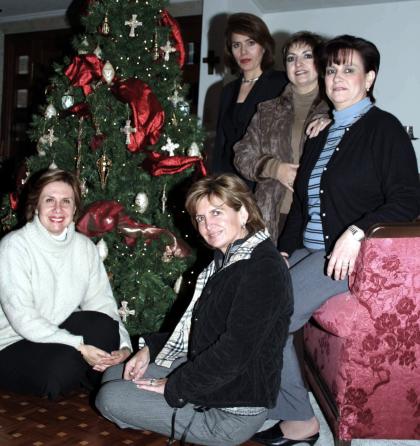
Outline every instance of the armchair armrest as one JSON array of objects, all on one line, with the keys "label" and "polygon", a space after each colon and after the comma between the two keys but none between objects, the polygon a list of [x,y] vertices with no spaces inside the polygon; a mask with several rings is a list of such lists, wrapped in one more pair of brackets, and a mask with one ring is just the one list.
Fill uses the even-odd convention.
[{"label": "armchair armrest", "polygon": [[416,237],[420,237],[420,219],[412,222],[394,223],[379,223],[372,226],[367,232],[366,238],[393,238]]}]

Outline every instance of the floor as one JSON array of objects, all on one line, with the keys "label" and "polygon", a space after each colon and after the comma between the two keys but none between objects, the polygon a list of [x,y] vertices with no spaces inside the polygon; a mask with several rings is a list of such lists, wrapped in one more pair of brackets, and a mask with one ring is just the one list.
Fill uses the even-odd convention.
[{"label": "floor", "polygon": [[[91,406],[86,393],[74,393],[67,398],[52,402],[45,398],[27,397],[5,392],[0,390],[0,446],[131,446],[166,446],[167,442],[165,438],[154,433],[137,431],[129,429],[120,429],[97,413]],[[257,444],[249,441],[243,446],[257,446]],[[178,441],[175,445],[179,445]]]},{"label": "floor", "polygon": [[[142,432],[128,429],[122,430],[99,415],[89,403],[88,394],[81,392],[76,392],[68,397],[52,402],[45,398],[21,396],[0,390],[0,446],[145,446],[166,446],[166,439],[160,435],[149,432]],[[321,425],[320,438],[315,446],[333,446],[334,442],[329,428],[315,400],[311,393],[311,401]],[[353,440],[352,446],[420,446],[420,441],[374,440]],[[248,441],[241,446],[259,446],[254,442]],[[179,446],[178,442],[174,445]]]}]

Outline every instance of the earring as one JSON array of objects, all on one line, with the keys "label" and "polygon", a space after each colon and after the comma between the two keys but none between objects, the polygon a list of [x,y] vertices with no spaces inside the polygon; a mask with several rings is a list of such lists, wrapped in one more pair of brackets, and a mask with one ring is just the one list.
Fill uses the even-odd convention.
[{"label": "earring", "polygon": [[366,90],[366,92],[369,92],[370,91],[370,87],[367,87]]},{"label": "earring", "polygon": [[245,229],[246,225],[246,223],[245,222],[241,222],[241,229]]},{"label": "earring", "polygon": [[35,209],[34,213],[36,214],[34,215],[38,215],[39,214],[38,209]]}]

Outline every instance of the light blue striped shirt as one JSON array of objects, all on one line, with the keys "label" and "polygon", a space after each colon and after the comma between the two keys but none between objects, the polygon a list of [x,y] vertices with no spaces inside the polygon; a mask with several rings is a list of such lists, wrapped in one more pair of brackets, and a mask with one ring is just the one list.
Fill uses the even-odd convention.
[{"label": "light blue striped shirt", "polygon": [[323,172],[327,170],[328,163],[347,129],[370,109],[373,105],[369,97],[367,97],[351,106],[342,110],[333,110],[334,124],[330,127],[325,145],[320,154],[319,158],[314,167],[310,176],[308,186],[308,211],[309,219],[305,229],[303,243],[306,248],[317,250],[325,249],[324,237],[321,218],[320,205],[320,198],[324,191],[320,189],[320,185]]}]

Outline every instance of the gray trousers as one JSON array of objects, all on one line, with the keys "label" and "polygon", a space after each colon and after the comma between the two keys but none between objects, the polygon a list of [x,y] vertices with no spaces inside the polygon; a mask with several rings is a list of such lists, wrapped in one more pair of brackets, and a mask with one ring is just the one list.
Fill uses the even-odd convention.
[{"label": "gray trousers", "polygon": [[290,333],[283,352],[283,367],[281,373],[281,386],[276,406],[268,411],[268,418],[275,420],[307,420],[313,417],[314,413],[309,400],[308,392],[304,384],[293,342],[293,333],[300,329],[310,318],[315,310],[331,297],[342,292],[348,291],[348,280],[333,280],[324,274],[325,262],[325,250],[311,252],[306,249],[301,249],[294,252],[290,259],[290,271],[292,280],[294,300],[294,310],[290,325]]},{"label": "gray trousers", "polygon": [[[104,376],[103,385],[96,398],[96,406],[104,416],[122,428],[131,428],[151,431],[170,437],[171,433],[171,423],[174,409],[168,405],[163,395],[154,392],[138,389],[135,384],[122,378],[123,365],[117,365],[107,370]],[[237,445],[246,441],[261,427],[267,416],[267,410],[256,416],[240,416],[227,413],[217,409],[212,409],[202,412],[195,411],[193,405],[188,403],[182,408],[178,408],[176,413],[175,430],[175,439],[180,439],[189,423],[193,419],[186,436],[186,442],[200,445],[223,446],[230,446]],[[144,378],[161,378],[166,376],[184,361],[179,359],[172,365],[171,369],[161,367],[153,363],[149,365]]]}]

